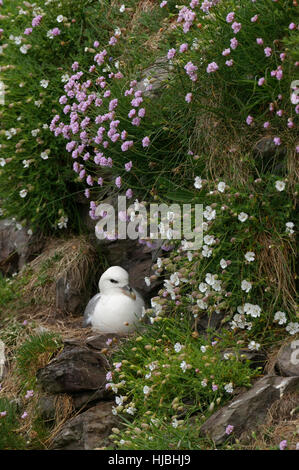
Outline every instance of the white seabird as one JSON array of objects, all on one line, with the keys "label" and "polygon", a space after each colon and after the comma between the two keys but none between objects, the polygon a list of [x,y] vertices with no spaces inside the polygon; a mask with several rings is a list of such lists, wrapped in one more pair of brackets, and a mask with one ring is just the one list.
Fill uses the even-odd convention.
[{"label": "white seabird", "polygon": [[85,308],[83,326],[90,326],[95,330],[107,333],[129,333],[135,329],[142,316],[143,309],[145,305],[142,297],[137,291],[129,286],[129,276],[126,270],[118,266],[112,266],[103,273],[99,281],[99,293],[92,297]]}]

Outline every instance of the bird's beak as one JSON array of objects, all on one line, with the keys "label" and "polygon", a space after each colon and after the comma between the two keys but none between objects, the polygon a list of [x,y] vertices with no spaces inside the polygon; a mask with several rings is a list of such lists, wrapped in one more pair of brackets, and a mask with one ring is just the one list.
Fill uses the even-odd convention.
[{"label": "bird's beak", "polygon": [[133,290],[129,285],[127,285],[121,288],[121,289],[124,294],[130,297],[134,300],[136,300],[136,295]]}]

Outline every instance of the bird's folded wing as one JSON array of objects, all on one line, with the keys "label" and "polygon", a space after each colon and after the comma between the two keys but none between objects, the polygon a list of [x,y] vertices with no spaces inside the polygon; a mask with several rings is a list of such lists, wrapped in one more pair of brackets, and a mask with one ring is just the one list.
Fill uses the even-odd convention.
[{"label": "bird's folded wing", "polygon": [[92,297],[91,299],[88,303],[85,309],[84,314],[83,327],[84,327],[88,326],[91,322],[91,319],[95,309],[97,303],[100,299],[101,298],[101,294],[99,293]]}]

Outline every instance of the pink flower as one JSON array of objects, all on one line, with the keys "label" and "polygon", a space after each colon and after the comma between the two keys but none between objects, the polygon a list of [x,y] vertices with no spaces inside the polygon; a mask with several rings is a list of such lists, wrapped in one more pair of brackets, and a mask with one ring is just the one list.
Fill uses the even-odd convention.
[{"label": "pink flower", "polygon": [[258,81],[258,86],[262,86],[265,82],[265,78],[263,77],[261,77]]},{"label": "pink flower", "polygon": [[132,167],[132,161],[128,162],[125,164],[125,169],[128,173],[131,169]]},{"label": "pink flower", "polygon": [[176,53],[176,49],[173,48],[169,50],[167,55],[168,59],[170,59],[174,58],[174,57]]},{"label": "pink flower", "polygon": [[95,40],[93,44],[94,48],[95,48],[99,47],[99,43],[100,45],[99,41],[96,40],[96,42]]},{"label": "pink flower", "polygon": [[122,184],[122,180],[120,176],[118,176],[115,180],[115,185],[119,188],[120,188]]},{"label": "pink flower", "polygon": [[289,29],[292,30],[296,29],[296,24],[292,22],[291,24],[290,22]]},{"label": "pink flower", "polygon": [[232,24],[232,28],[234,32],[234,34],[236,34],[241,30],[242,26],[242,24],[237,22],[235,22]]},{"label": "pink flower", "polygon": [[165,0],[163,0],[160,4],[160,8],[162,8],[167,5],[167,1]]},{"label": "pink flower", "polygon": [[133,141],[124,141],[121,147],[121,150],[124,152],[128,150],[129,148],[133,146]]},{"label": "pink flower", "polygon": [[182,43],[184,44],[181,44],[179,49],[180,53],[183,53],[187,51],[188,49],[188,44],[186,43]]},{"label": "pink flower", "polygon": [[131,199],[133,197],[133,193],[132,189],[129,188],[126,192],[126,195],[127,199]]},{"label": "pink flower", "polygon": [[252,116],[248,115],[246,119],[246,123],[249,125],[251,125],[252,124],[254,119],[253,118]]},{"label": "pink flower", "polygon": [[264,128],[266,129],[270,127],[270,122],[268,121],[266,121],[263,125]]},{"label": "pink flower", "polygon": [[235,37],[230,40],[230,45],[233,50],[235,50],[237,48],[238,44],[238,41]]},{"label": "pink flower", "polygon": [[228,23],[232,23],[234,21],[235,17],[235,12],[230,12],[226,17],[226,22]]},{"label": "pink flower", "polygon": [[270,47],[266,47],[264,50],[264,52],[266,56],[266,57],[270,57],[272,52],[272,49]]},{"label": "pink flower", "polygon": [[226,428],[225,432],[228,436],[229,435],[233,432],[234,428],[234,426],[232,425],[228,425]]},{"label": "pink flower", "polygon": [[287,446],[287,440],[282,440],[279,444],[279,449],[281,450],[285,450]]},{"label": "pink flower", "polygon": [[32,33],[33,29],[31,28],[26,28],[24,32],[25,35],[30,35]]},{"label": "pink flower", "polygon": [[228,60],[224,63],[229,67],[233,66],[234,61],[232,60],[234,59],[229,59],[231,60]]},{"label": "pink flower", "polygon": [[281,53],[280,56],[280,60],[283,61],[285,60],[286,54],[287,53]]},{"label": "pink flower", "polygon": [[226,48],[228,49],[223,50],[222,55],[225,56],[229,55],[231,52],[230,48]]},{"label": "pink flower", "polygon": [[216,62],[211,62],[213,63],[208,64],[207,69],[206,68],[207,73],[212,73],[216,72],[219,68]]},{"label": "pink flower", "polygon": [[190,103],[192,100],[192,95],[193,97],[192,93],[187,93],[185,97],[185,101],[188,103]]},{"label": "pink flower", "polygon": [[262,38],[256,38],[256,41],[258,45],[263,45],[264,42]]},{"label": "pink flower", "polygon": [[57,36],[61,34],[61,32],[59,28],[57,27],[55,27],[52,31],[52,35],[55,36]]},{"label": "pink flower", "polygon": [[21,419],[24,419],[28,417],[28,413],[26,411],[22,414]]},{"label": "pink flower", "polygon": [[251,18],[251,22],[256,22],[258,19],[258,15],[257,14],[255,15]]},{"label": "pink flower", "polygon": [[35,27],[39,25],[43,17],[41,16],[43,15],[38,15],[34,18],[33,18],[32,22],[32,26]]},{"label": "pink flower", "polygon": [[148,147],[150,144],[150,140],[148,136],[147,136],[143,138],[142,142],[142,146],[144,147]]},{"label": "pink flower", "polygon": [[281,139],[278,137],[274,137],[273,140],[274,144],[278,146],[281,145]]}]

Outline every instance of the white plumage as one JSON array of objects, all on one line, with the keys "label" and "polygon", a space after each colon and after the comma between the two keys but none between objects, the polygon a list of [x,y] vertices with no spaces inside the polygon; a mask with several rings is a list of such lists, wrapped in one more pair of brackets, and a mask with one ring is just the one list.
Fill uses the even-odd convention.
[{"label": "white plumage", "polygon": [[135,329],[142,316],[144,306],[144,302],[140,294],[129,286],[129,276],[126,270],[118,266],[112,266],[104,272],[99,281],[99,293],[94,296],[87,304],[84,314],[84,326],[90,326],[95,330],[105,333],[129,333]]}]

